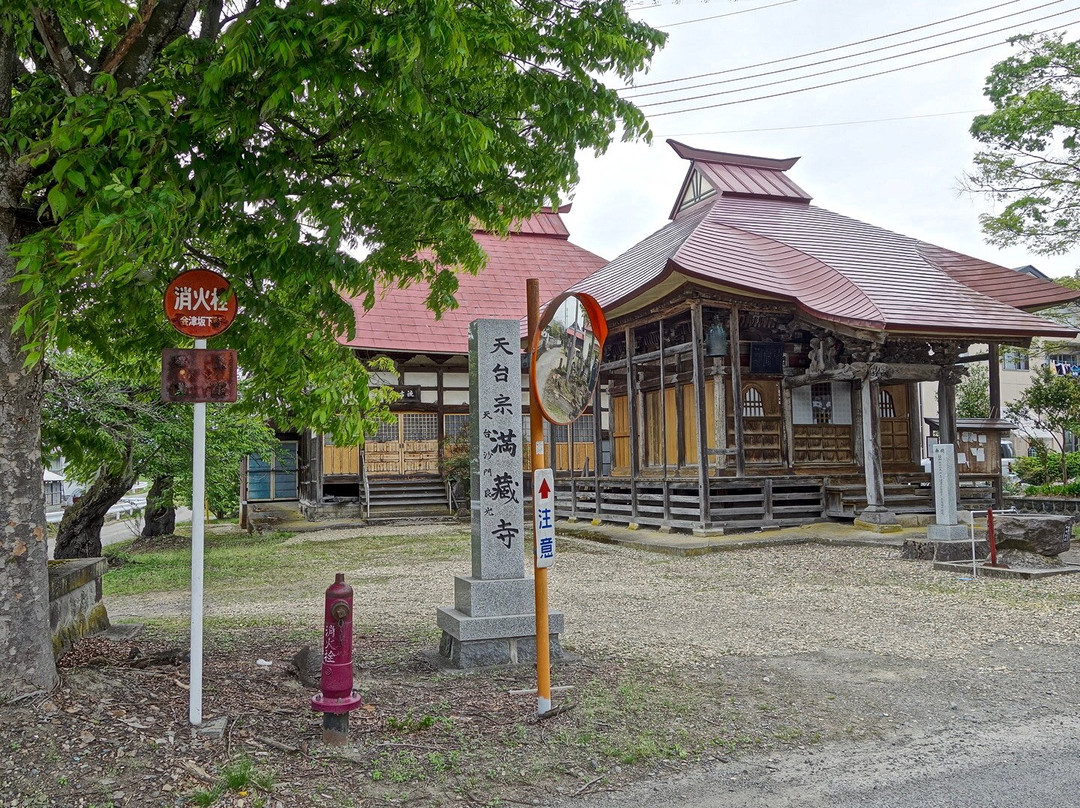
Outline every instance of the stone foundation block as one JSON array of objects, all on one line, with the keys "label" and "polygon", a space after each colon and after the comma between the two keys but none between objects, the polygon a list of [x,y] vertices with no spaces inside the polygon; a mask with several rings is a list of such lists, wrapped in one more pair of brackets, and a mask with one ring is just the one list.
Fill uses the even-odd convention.
[{"label": "stone foundation block", "polygon": [[[484,640],[463,641],[444,631],[440,642],[439,655],[453,667],[461,669],[471,669],[497,665],[532,664],[536,662],[535,636],[518,637]],[[562,648],[557,634],[550,634],[549,639],[550,646],[549,653],[551,660],[560,660],[565,658],[565,653]]]},{"label": "stone foundation block", "polygon": [[[970,540],[961,542],[942,542],[922,540],[909,540],[904,542],[901,548],[901,557],[908,560],[943,561],[965,561],[970,562],[972,557],[972,546]],[[977,538],[975,544],[975,556],[980,562],[989,556],[989,545],[986,540]]]},{"label": "stone foundation block", "polygon": [[[533,613],[482,617],[470,616],[449,607],[440,607],[437,611],[437,625],[443,630],[439,653],[453,667],[465,669],[497,665],[535,662],[535,617]],[[551,640],[551,655],[553,659],[564,657],[558,637],[564,632],[564,615],[560,612],[549,612],[549,633]]]},{"label": "stone foundation block", "polygon": [[49,601],[50,623],[54,656],[58,658],[68,651],[74,642],[82,638],[108,629],[110,625],[106,608],[102,599],[102,577],[109,567],[105,558],[85,558],[81,559],[62,559],[49,562]]}]

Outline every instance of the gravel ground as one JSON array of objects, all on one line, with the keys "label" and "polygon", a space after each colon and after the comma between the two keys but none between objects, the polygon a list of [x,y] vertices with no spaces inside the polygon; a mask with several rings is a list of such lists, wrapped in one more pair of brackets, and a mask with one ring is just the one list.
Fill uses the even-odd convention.
[{"label": "gravel ground", "polygon": [[[732,551],[692,557],[672,557],[562,537],[559,557],[549,576],[552,608],[566,613],[567,641],[581,653],[664,663],[711,662],[727,657],[774,657],[834,648],[944,665],[969,662],[974,649],[996,643],[1073,645],[1080,641],[1080,576],[1059,576],[1040,581],[965,579],[951,572],[934,571],[929,563],[900,560],[896,547],[846,548],[806,545]],[[385,559],[375,568],[344,570],[356,593],[359,623],[377,625],[385,622],[431,628],[436,607],[453,602],[453,575],[469,573],[467,546],[458,563]],[[206,614],[225,617],[252,617],[279,612],[284,604],[321,613],[321,591],[306,579],[283,588],[272,598],[247,599],[243,588],[207,593]],[[109,613],[115,619],[187,615],[187,595],[167,594],[109,598]],[[331,542],[368,535],[444,535],[455,528],[441,525],[332,530],[297,535],[289,543]]]},{"label": "gravel ground", "polygon": [[[657,764],[643,784],[631,785],[640,773],[584,774],[579,796],[572,787],[532,805],[713,805],[712,795],[743,783],[749,794],[767,795],[779,777],[843,770],[849,760],[871,761],[868,750],[907,749],[921,759],[947,760],[953,751],[978,747],[978,733],[993,728],[1001,737],[998,750],[1012,742],[1038,745],[1047,720],[1080,712],[1080,576],[1059,576],[1038,581],[979,579],[933,569],[928,562],[901,561],[896,547],[781,546],[677,558],[565,537],[550,577],[552,608],[566,613],[565,644],[586,659],[632,668],[642,664],[717,690],[705,722],[723,719],[728,704],[760,715],[762,723],[745,725],[758,736],[788,726],[798,731],[775,748]],[[389,551],[366,569],[344,570],[356,593],[358,624],[366,631],[383,625],[432,632],[436,606],[453,603],[453,575],[469,572],[467,532],[453,525],[396,527],[401,536],[457,534],[461,552],[447,563]],[[327,570],[312,568],[311,576],[288,583],[268,598],[262,590],[210,591],[206,606],[207,617],[253,618],[290,609],[318,616]],[[112,619],[187,615],[186,596],[110,597]],[[365,530],[330,530],[298,535],[288,541],[301,544],[390,535],[395,529],[382,526]],[[572,670],[556,668],[554,683],[574,677]],[[819,791],[820,804],[830,804],[826,791]]]}]

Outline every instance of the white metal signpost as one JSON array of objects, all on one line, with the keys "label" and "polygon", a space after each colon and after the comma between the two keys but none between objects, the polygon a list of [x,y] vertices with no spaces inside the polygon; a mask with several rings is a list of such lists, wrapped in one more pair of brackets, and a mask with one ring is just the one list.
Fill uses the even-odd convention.
[{"label": "white metal signpost", "polygon": [[554,474],[551,468],[535,469],[533,476],[533,502],[534,510],[533,521],[535,541],[535,567],[540,568],[547,568],[552,566],[555,556],[554,495]]},{"label": "white metal signpost", "polygon": [[[233,323],[238,305],[227,280],[218,273],[207,270],[190,270],[179,275],[168,285],[163,302],[167,318],[177,331],[194,339],[194,348],[198,351],[206,350],[206,338],[223,332]],[[194,403],[193,452],[190,649],[189,720],[194,727],[202,725],[203,606],[206,405],[204,399]]]}]

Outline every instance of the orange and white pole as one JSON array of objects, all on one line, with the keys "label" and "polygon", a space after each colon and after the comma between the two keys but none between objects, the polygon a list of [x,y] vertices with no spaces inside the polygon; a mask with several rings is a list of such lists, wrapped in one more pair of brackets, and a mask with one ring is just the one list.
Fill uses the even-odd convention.
[{"label": "orange and white pole", "polygon": [[[534,580],[537,676],[537,705],[538,715],[543,715],[551,710],[551,687],[547,567],[536,566],[538,559],[534,551]],[[530,383],[529,398],[530,438],[530,467],[532,471],[547,467],[544,451],[544,420],[534,384]],[[527,279],[527,322],[530,342],[539,325],[539,279]],[[534,521],[534,533],[537,526]]]}]

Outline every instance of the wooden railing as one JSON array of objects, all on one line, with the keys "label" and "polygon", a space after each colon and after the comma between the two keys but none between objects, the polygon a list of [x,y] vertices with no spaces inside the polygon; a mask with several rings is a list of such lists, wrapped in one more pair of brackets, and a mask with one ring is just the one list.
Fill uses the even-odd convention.
[{"label": "wooden railing", "polygon": [[601,479],[598,486],[595,478],[558,477],[556,481],[556,512],[558,516],[653,526],[667,526],[685,529],[715,526],[753,528],[765,525],[794,525],[822,519],[824,511],[824,479],[805,477],[714,479],[709,481],[708,503],[701,503],[697,481],[690,479],[632,480],[628,478]]}]

